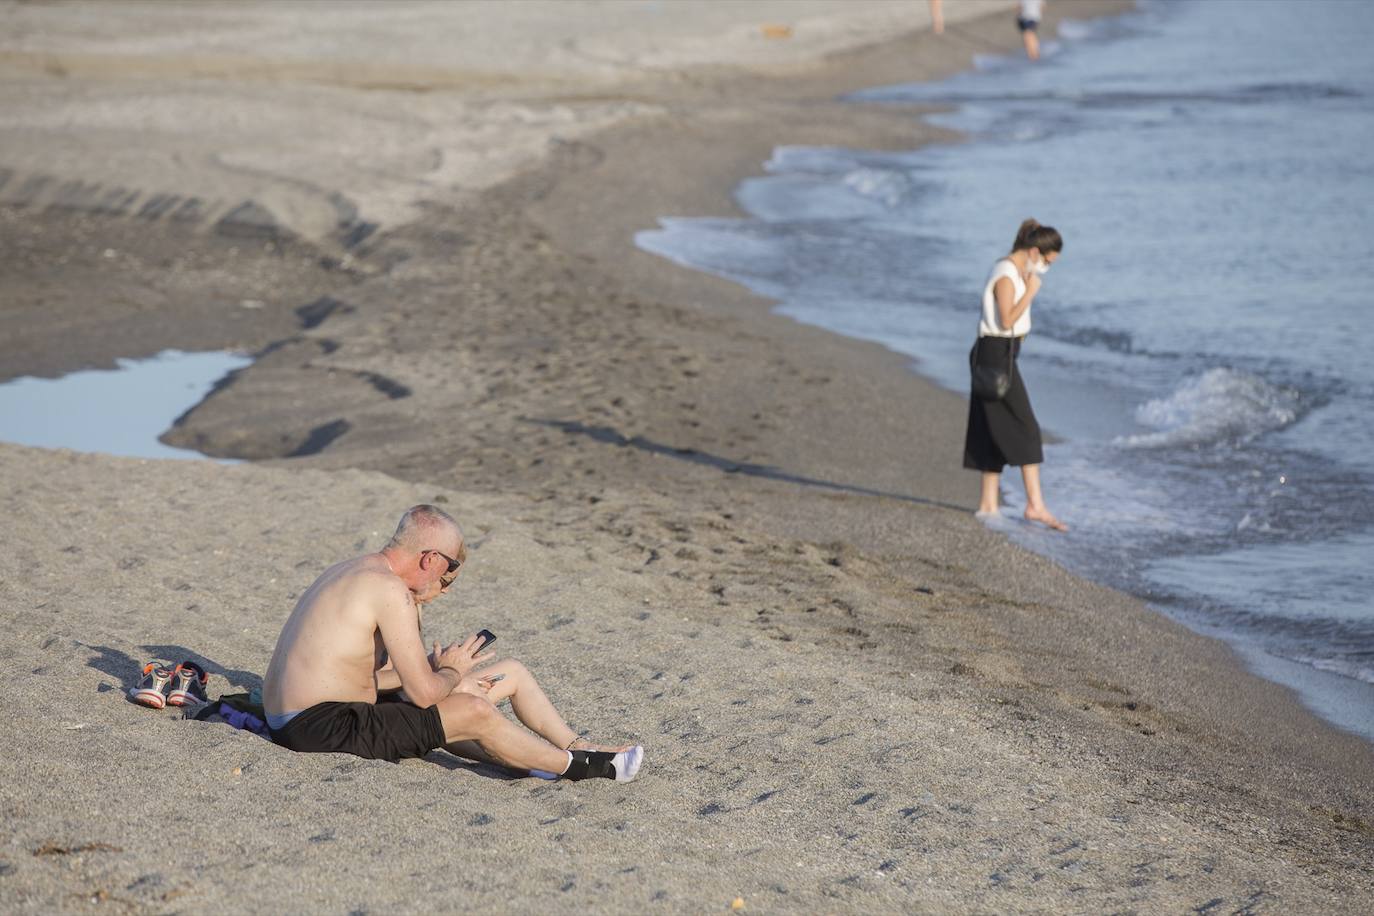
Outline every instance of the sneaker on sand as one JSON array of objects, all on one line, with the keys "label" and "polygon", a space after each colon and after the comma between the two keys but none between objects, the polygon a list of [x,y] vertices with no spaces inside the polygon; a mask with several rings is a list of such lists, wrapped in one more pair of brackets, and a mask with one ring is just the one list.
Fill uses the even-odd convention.
[{"label": "sneaker on sand", "polygon": [[137,686],[129,690],[129,696],[135,702],[156,709],[162,709],[168,701],[167,691],[174,672],[164,664],[156,661],[150,661],[143,667],[143,677]]},{"label": "sneaker on sand", "polygon": [[178,707],[193,707],[202,705],[208,701],[206,689],[208,682],[208,674],[196,662],[184,661],[178,664],[171,677],[172,689],[167,698],[167,702]]}]

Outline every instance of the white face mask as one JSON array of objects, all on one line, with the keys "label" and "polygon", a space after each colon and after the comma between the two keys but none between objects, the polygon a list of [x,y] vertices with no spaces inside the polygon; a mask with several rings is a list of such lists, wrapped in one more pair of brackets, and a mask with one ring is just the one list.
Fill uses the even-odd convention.
[{"label": "white face mask", "polygon": [[1040,276],[1044,276],[1050,268],[1050,264],[1042,258],[1036,261],[1029,262],[1029,267],[1032,272]]}]

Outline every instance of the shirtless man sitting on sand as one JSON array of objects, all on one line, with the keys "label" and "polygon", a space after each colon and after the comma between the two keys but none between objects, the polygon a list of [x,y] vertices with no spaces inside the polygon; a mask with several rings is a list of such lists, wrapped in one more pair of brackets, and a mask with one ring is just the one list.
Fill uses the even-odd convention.
[{"label": "shirtless man sitting on sand", "polygon": [[[339,752],[392,761],[424,755],[442,746],[459,755],[572,779],[604,777],[626,782],[635,777],[642,759],[642,747],[599,748],[578,737],[562,718],[524,665],[510,658],[476,671],[493,653],[479,653],[483,642],[474,636],[426,655],[420,632],[420,605],[437,598],[451,587],[467,555],[457,522],[435,506],[421,505],[407,510],[390,542],[380,551],[336,564],[325,571],[302,596],[284,626],[263,683],[263,700],[274,742],[300,752]],[[532,733],[510,721],[494,705],[509,697],[516,715]]]}]

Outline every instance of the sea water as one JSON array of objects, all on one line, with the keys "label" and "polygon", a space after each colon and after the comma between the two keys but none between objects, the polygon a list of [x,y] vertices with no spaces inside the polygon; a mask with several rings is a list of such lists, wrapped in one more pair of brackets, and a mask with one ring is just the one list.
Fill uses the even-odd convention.
[{"label": "sea water", "polygon": [[983,280],[1028,215],[1062,230],[1066,247],[1036,302],[1022,366],[1037,415],[1056,441],[1047,446],[1042,478],[1050,507],[1073,526],[1064,536],[1019,522],[1024,500],[1015,472],[1003,478],[1008,508],[993,525],[1082,575],[1135,593],[1194,628],[1229,640],[1259,673],[1295,687],[1311,707],[1347,729],[1374,739],[1374,213],[1374,3],[1312,0],[1299,3],[1145,2],[1127,16],[1090,23],[1066,23],[1035,65],[1018,56],[981,58],[974,70],[939,83],[874,88],[854,101],[939,103],[951,110],[930,120],[965,131],[970,141],[897,153],[785,146],[735,194],[747,219],[669,219],[637,239],[646,250],[734,280],[779,300],[782,314],[910,354],[919,372],[964,393]]},{"label": "sea water", "polygon": [[204,458],[199,452],[167,446],[157,440],[178,418],[205,397],[220,378],[253,362],[250,356],[227,352],[184,352],[169,349],[147,360],[118,359],[116,370],[80,370],[52,380],[25,376],[0,384],[0,440],[31,446],[71,449],[134,457],[173,458]]}]

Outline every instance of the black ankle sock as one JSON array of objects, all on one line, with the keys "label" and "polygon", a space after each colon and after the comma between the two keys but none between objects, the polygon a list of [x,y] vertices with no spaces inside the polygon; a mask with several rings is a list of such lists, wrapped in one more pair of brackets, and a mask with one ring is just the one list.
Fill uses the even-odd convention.
[{"label": "black ankle sock", "polygon": [[577,780],[600,777],[615,779],[616,771],[613,765],[614,754],[609,752],[578,750],[571,750],[572,760],[562,776],[568,779]]}]

